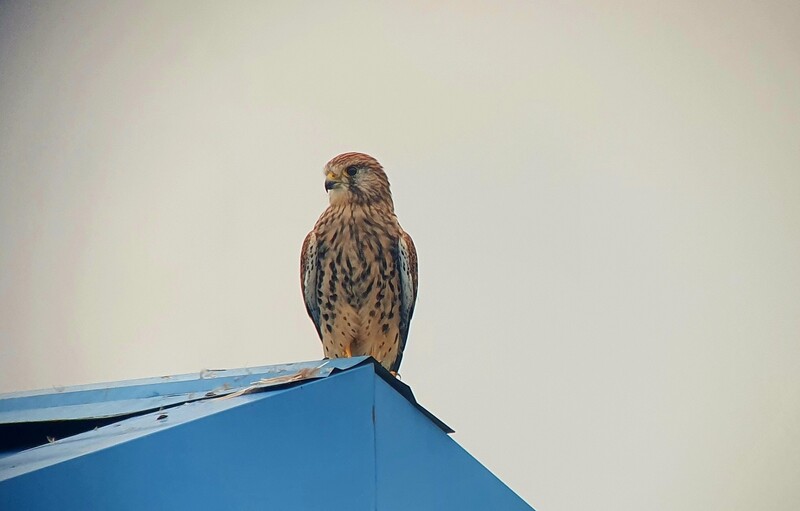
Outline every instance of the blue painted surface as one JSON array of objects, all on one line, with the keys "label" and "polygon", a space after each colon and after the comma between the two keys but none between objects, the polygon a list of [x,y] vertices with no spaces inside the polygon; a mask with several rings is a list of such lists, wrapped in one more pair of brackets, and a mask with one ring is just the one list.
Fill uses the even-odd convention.
[{"label": "blue painted surface", "polygon": [[[532,509],[450,438],[439,421],[418,405],[408,389],[372,361],[351,360],[352,366],[324,377],[252,393],[186,402],[169,409],[118,420],[114,424],[0,458],[0,509],[53,510],[115,509],[282,509],[369,510]],[[141,387],[141,381],[133,385],[121,384],[113,388]],[[159,381],[154,392],[165,393]],[[80,389],[91,393],[103,389]]]},{"label": "blue painted surface", "polygon": [[[31,450],[40,452],[32,459],[28,452],[8,457],[0,471],[0,509],[51,510],[113,509],[118,510],[163,509],[374,509],[375,491],[372,403],[373,369],[367,366],[281,391],[187,404],[170,411],[167,419],[158,420],[159,413],[148,414],[72,438]],[[7,467],[17,461],[23,461],[23,467]],[[44,451],[57,451],[56,455],[46,456]]]},{"label": "blue painted surface", "polygon": [[401,511],[405,510],[430,511],[450,509],[479,511],[486,510],[529,511],[533,509],[445,433],[420,414],[381,379],[375,379],[377,484],[378,508],[382,511]]},{"label": "blue painted surface", "polygon": [[4,394],[0,394],[0,423],[29,422],[56,420],[75,420],[79,419],[121,416],[203,398],[209,393],[223,394],[248,385],[261,379],[287,377],[304,370],[317,370],[311,375],[315,378],[327,377],[335,370],[346,370],[366,362],[368,357],[355,357],[338,359],[305,362],[231,370],[210,370],[198,373],[51,389]]}]

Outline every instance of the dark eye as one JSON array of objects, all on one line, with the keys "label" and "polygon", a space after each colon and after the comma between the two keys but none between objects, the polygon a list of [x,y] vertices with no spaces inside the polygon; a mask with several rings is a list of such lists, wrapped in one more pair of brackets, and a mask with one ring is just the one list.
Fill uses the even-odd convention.
[{"label": "dark eye", "polygon": [[355,176],[358,170],[359,169],[355,166],[348,166],[346,169],[346,173],[351,177]]}]

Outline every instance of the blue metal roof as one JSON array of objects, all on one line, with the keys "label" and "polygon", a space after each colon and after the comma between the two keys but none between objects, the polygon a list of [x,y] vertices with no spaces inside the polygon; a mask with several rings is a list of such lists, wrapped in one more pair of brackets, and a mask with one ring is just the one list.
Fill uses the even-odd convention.
[{"label": "blue metal roof", "polygon": [[196,373],[49,389],[5,394],[0,394],[0,424],[105,418],[123,416],[232,393],[264,381],[260,385],[264,388],[308,379],[323,378],[338,370],[346,370],[366,362],[367,357],[356,357],[228,370],[206,370]]},{"label": "blue metal roof", "polygon": [[131,417],[155,410],[163,410],[187,403],[224,397],[230,398],[241,394],[272,391],[304,381],[325,378],[333,374],[371,363],[375,371],[441,429],[450,434],[453,430],[417,403],[410,388],[391,375],[370,357],[355,357],[303,362],[232,370],[205,370],[198,373],[131,380],[121,382],[64,387],[56,389],[0,394],[0,458],[57,439],[74,435],[113,423],[120,418]]},{"label": "blue metal roof", "polygon": [[[0,509],[54,510],[113,509],[244,509],[414,510],[484,509],[527,510],[532,509],[449,437],[447,428],[415,402],[408,388],[370,358],[312,362],[209,374],[142,380],[102,386],[85,386],[52,393],[52,401],[44,392],[18,393],[0,399],[7,423],[0,425],[18,430],[103,420],[109,423],[0,457]],[[25,423],[26,411],[46,421]],[[140,411],[158,402],[170,403],[153,411]],[[95,401],[107,404],[106,408],[94,408]],[[92,414],[119,414],[99,419]],[[58,403],[63,394],[69,404]]]}]

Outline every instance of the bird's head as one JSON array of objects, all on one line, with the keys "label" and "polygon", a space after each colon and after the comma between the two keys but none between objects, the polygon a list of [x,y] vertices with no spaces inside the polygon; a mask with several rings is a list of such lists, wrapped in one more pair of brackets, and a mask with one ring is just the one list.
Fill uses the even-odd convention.
[{"label": "bird's head", "polygon": [[354,152],[339,154],[324,166],[325,182],[325,188],[329,195],[329,200],[331,205],[347,203],[370,204],[384,203],[393,208],[389,182],[384,170],[377,160],[366,154]]}]

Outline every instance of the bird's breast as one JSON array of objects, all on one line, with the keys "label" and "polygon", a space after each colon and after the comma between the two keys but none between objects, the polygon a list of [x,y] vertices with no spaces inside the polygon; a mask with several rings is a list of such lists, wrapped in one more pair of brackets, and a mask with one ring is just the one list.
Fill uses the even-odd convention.
[{"label": "bird's breast", "polygon": [[357,310],[367,307],[370,303],[382,300],[389,294],[393,295],[398,286],[396,271],[393,256],[393,247],[396,243],[396,236],[390,227],[375,221],[369,222],[341,221],[331,223],[323,232],[324,244],[326,248],[320,264],[321,269],[329,276],[321,284],[328,287],[327,291],[341,294],[346,303]]}]

